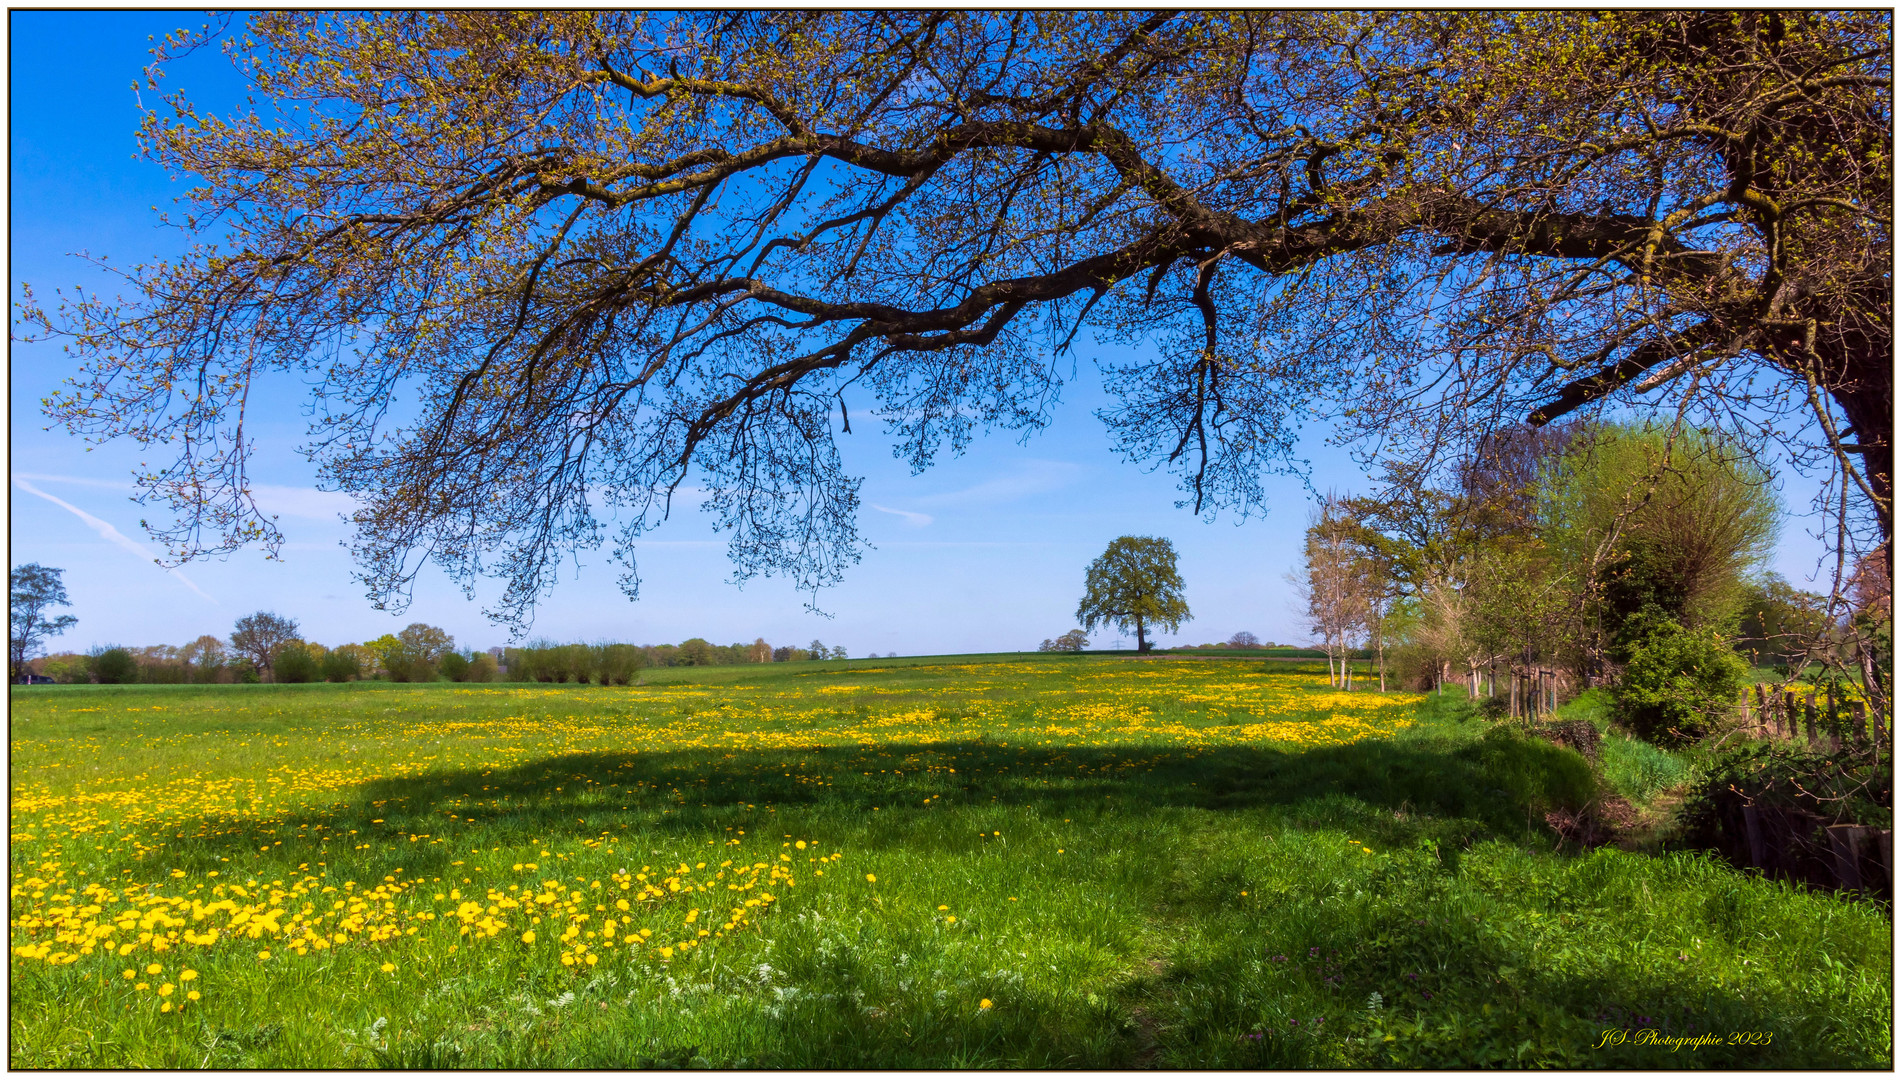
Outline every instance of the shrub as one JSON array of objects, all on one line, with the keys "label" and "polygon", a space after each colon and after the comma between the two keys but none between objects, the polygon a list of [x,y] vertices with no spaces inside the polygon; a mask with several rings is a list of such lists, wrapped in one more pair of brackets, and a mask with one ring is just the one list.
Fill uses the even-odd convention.
[{"label": "shrub", "polygon": [[322,676],[327,682],[340,683],[360,678],[362,674],[361,662],[353,647],[345,646],[331,650],[323,659],[320,668]]},{"label": "shrub", "polygon": [[1651,743],[1676,744],[1693,742],[1711,733],[1717,719],[1733,711],[1748,671],[1747,663],[1724,643],[1715,631],[1692,631],[1669,619],[1650,620],[1637,637],[1615,698],[1619,721]]},{"label": "shrub", "polygon": [[628,685],[646,662],[645,652],[637,647],[629,644],[606,644],[598,647],[596,666],[602,685]]},{"label": "shrub", "polygon": [[494,656],[487,652],[479,652],[474,655],[471,661],[466,681],[473,682],[487,682],[494,681],[499,673]]},{"label": "shrub", "polygon": [[438,667],[442,675],[454,682],[467,682],[470,668],[470,660],[461,653],[456,651],[450,651],[442,656],[438,663]]},{"label": "shrub", "polygon": [[707,666],[713,663],[713,648],[709,642],[704,639],[696,637],[682,641],[675,656],[674,663],[679,666]]},{"label": "shrub", "polygon": [[111,646],[96,650],[90,655],[88,669],[94,682],[104,684],[129,684],[137,681],[137,663],[131,651],[123,647]]},{"label": "shrub", "polygon": [[85,656],[67,653],[48,656],[40,665],[40,674],[53,679],[60,684],[81,683],[88,681],[88,660]]},{"label": "shrub", "polygon": [[302,642],[293,641],[280,647],[274,659],[273,668],[275,681],[282,683],[306,683],[316,681],[320,676],[321,671],[319,661]]}]

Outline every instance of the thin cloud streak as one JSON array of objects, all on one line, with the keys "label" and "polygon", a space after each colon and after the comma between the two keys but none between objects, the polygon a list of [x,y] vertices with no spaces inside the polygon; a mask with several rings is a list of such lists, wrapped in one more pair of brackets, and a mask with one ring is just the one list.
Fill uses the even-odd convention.
[{"label": "thin cloud streak", "polygon": [[[143,546],[126,536],[109,523],[63,500],[40,490],[21,475],[15,474],[12,478],[14,484],[23,490],[48,501],[72,513],[93,529],[103,538],[149,562],[157,562]],[[216,601],[176,568],[164,568],[173,576],[207,601],[217,605]]]},{"label": "thin cloud streak", "polygon": [[913,501],[929,505],[991,504],[1009,502],[1069,486],[1082,476],[1084,468],[1076,463],[1039,459],[1031,459],[1018,463],[1012,473],[990,479],[960,490],[919,497]]},{"label": "thin cloud streak", "polygon": [[920,528],[933,524],[934,518],[928,514],[889,508],[875,503],[867,503],[872,509],[904,518],[909,527]]}]

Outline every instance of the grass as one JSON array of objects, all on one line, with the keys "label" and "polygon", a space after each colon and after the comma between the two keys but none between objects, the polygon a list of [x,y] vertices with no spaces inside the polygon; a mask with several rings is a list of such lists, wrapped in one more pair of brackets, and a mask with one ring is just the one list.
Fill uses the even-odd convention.
[{"label": "grass", "polygon": [[12,696],[10,1062],[15,1067],[1183,1067],[1468,1066],[1889,1068],[1891,922],[1881,908],[1754,879],[1701,855],[1557,851],[1539,815],[1589,794],[1590,774],[1572,752],[1486,728],[1457,698],[1330,692],[1318,663],[1078,656],[668,669],[636,688],[520,686],[38,687]]}]

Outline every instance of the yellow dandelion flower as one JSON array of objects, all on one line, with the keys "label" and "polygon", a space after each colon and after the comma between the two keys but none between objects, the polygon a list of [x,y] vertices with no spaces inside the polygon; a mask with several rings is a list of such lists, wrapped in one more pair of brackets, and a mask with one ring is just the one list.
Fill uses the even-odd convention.
[{"label": "yellow dandelion flower", "polygon": [[199,991],[195,990],[187,991],[186,1000],[195,1001],[199,1000],[201,996]]},{"label": "yellow dandelion flower", "polygon": [[161,1004],[160,1012],[167,1013],[173,1011],[173,1004],[168,1001]]},{"label": "yellow dandelion flower", "polygon": [[267,949],[262,949],[257,954],[257,958],[260,960],[267,960],[271,958],[271,950]]},{"label": "yellow dandelion flower", "polygon": [[396,964],[383,964],[383,970],[385,974],[396,970]]},{"label": "yellow dandelion flower", "polygon": [[163,971],[163,965],[156,963],[151,963],[146,969],[146,973],[156,975]]},{"label": "yellow dandelion flower", "polygon": [[168,997],[174,992],[175,988],[174,984],[170,983],[165,983],[159,987],[157,993],[162,997]]},{"label": "yellow dandelion flower", "polygon": [[133,969],[126,969],[123,973],[124,978],[128,980],[136,978],[136,971]]},{"label": "yellow dandelion flower", "polygon": [[521,936],[522,943],[532,944],[536,939],[536,933],[532,930],[527,930]]},{"label": "yellow dandelion flower", "polygon": [[193,969],[188,968],[182,971],[179,976],[180,982],[185,982],[194,980],[198,977],[198,973]]},{"label": "yellow dandelion flower", "polygon": [[989,1010],[992,1006],[992,1001],[987,998],[980,1000],[980,1010]]},{"label": "yellow dandelion flower", "polygon": [[875,883],[877,879],[874,874],[869,873],[866,875],[866,879],[868,882]]}]

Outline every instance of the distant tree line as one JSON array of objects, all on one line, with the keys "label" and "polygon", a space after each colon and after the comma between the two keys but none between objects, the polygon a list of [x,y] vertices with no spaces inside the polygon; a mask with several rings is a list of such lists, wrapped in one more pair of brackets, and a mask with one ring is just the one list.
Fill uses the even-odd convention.
[{"label": "distant tree line", "polygon": [[764,640],[721,646],[696,637],[677,644],[637,645],[623,643],[565,644],[539,640],[522,647],[473,650],[459,648],[450,633],[422,622],[362,643],[327,646],[302,638],[296,620],[262,611],[240,618],[227,639],[205,634],[184,646],[99,646],[86,653],[59,653],[34,660],[16,659],[17,670],[52,679],[56,683],[157,684],[305,683],[374,680],[397,682],[468,682],[513,681],[628,685],[640,669],[847,659],[847,648],[814,640],[804,647],[773,647]]}]

